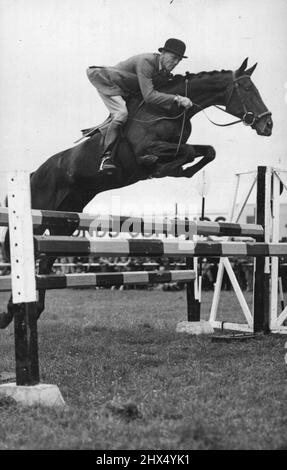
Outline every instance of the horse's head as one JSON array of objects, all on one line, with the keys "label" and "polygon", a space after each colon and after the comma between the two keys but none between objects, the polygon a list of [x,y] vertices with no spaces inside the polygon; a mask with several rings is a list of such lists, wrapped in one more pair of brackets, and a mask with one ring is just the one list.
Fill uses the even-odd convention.
[{"label": "horse's head", "polygon": [[257,89],[250,78],[257,65],[257,64],[246,70],[248,59],[245,59],[239,69],[233,73],[233,81],[232,86],[228,87],[226,105],[226,109],[229,113],[242,119],[245,124],[255,129],[258,135],[270,136],[272,132],[273,122],[271,117],[271,113],[264,104],[260,95]]}]

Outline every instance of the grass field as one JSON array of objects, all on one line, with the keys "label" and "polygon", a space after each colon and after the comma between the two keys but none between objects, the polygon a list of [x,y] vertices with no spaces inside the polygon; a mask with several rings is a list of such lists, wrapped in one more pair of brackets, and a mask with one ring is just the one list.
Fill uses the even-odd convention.
[{"label": "grass field", "polygon": [[[39,322],[39,343],[41,382],[58,384],[68,407],[62,411],[38,407],[26,408],[4,401],[0,401],[0,449],[95,449],[99,450],[142,449],[164,450],[229,449],[287,449],[286,427],[287,423],[287,366],[284,361],[286,337],[272,335],[238,343],[214,343],[209,336],[198,337],[175,333],[176,322],[186,319],[185,291],[171,292],[136,290],[79,290],[50,291],[47,296],[47,310]],[[0,371],[14,371],[13,325],[0,332],[1,352]],[[220,309],[225,320],[239,320],[242,316],[232,293],[224,291]],[[203,317],[207,318],[212,292],[203,294]],[[0,300],[4,310],[7,295],[1,294]]]}]

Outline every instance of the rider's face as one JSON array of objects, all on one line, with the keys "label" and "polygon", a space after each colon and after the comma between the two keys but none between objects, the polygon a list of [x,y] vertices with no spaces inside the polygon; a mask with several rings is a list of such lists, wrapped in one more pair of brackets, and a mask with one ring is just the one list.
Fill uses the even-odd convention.
[{"label": "rider's face", "polygon": [[175,54],[171,52],[166,51],[162,51],[161,56],[161,64],[163,69],[170,72],[174,69],[176,65],[180,62],[181,58]]}]

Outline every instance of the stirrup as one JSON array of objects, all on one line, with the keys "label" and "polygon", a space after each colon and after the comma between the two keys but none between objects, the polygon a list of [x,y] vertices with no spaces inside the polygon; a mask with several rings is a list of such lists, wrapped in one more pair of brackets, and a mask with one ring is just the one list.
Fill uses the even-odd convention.
[{"label": "stirrup", "polygon": [[105,171],[111,171],[109,172],[116,170],[116,166],[115,165],[112,161],[111,156],[111,152],[106,152],[108,153],[104,154],[100,165],[99,170],[100,172]]}]

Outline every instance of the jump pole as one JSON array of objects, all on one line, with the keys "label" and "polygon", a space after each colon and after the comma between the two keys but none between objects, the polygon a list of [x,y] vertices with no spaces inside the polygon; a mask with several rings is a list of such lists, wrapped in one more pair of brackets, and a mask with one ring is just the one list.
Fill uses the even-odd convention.
[{"label": "jump pole", "polygon": [[[271,288],[270,311],[270,321],[271,329],[275,331],[278,327],[277,325],[278,309],[278,295],[279,281],[278,277],[279,265],[279,259],[277,258],[271,261]],[[279,232],[280,202],[279,204],[280,181],[276,173],[277,172],[273,172],[272,189],[272,215],[271,213],[272,221],[272,241],[279,242]]]},{"label": "jump pole", "polygon": [[[209,187],[209,183],[207,179],[205,170],[203,170],[202,175],[202,181],[198,189],[201,196],[201,215],[200,220],[204,222],[205,214],[205,200]],[[201,306],[202,286],[202,258],[199,258],[199,268],[198,285],[199,305],[199,310]]]},{"label": "jump pole", "polygon": [[[270,272],[269,257],[260,256],[254,259],[254,281],[253,312],[253,326],[252,328],[254,333],[270,333],[270,310],[269,306],[270,302],[269,297]],[[271,221],[271,211],[270,207],[271,195],[271,182],[272,172],[270,167],[261,166],[257,168],[257,174],[247,195],[242,206],[239,211],[235,221],[238,221],[241,214],[257,180],[256,209],[256,224],[260,224],[263,228],[264,235],[257,237],[257,242],[261,242],[270,243],[271,237],[270,229]],[[228,259],[224,259],[220,261],[219,270],[216,283],[215,292],[211,311],[210,320],[214,323],[215,317],[217,310],[223,274],[223,265],[231,267]],[[249,326],[252,326],[248,307],[240,288],[238,291],[240,295],[238,298],[240,302]],[[239,188],[237,183],[235,194],[236,196]],[[236,324],[233,329],[239,329]],[[235,204],[233,204],[233,213],[235,208]],[[235,276],[233,281],[237,282]],[[227,328],[227,324],[224,326]]]},{"label": "jump pole", "polygon": [[[239,330],[248,328],[255,333],[270,333],[269,302],[269,290],[270,274],[269,257],[262,256],[254,260],[254,278],[253,315],[252,319],[248,306],[233,272],[228,258],[221,258],[220,260],[213,301],[209,321],[215,326],[221,322],[215,322],[221,287],[224,268],[225,266],[237,296],[240,303],[248,325],[231,324],[233,330]],[[270,225],[271,227],[271,211],[270,207],[271,199],[271,185],[272,169],[268,167],[258,167],[256,175],[242,205],[239,208],[237,216],[233,220],[238,221],[248,200],[254,186],[257,181],[257,193],[256,200],[257,204],[256,223],[263,227],[263,233],[255,235],[257,242],[264,242],[267,244],[279,240],[274,240],[271,236]],[[232,208],[232,216],[234,217],[240,174],[237,174],[236,190]],[[225,321],[223,326],[227,329],[231,329]]]},{"label": "jump pole", "polygon": [[[253,323],[254,333],[270,333],[270,326],[269,309],[270,297],[269,292],[270,276],[269,257],[262,257],[255,258],[254,287],[253,312],[254,312]],[[271,167],[259,166],[257,176],[256,214],[256,223],[262,225],[264,229],[264,239],[265,243],[270,243],[270,215],[271,187]]]},{"label": "jump pole", "polygon": [[38,351],[37,316],[37,303],[33,238],[33,226],[31,210],[31,201],[29,173],[24,171],[16,171],[8,175],[8,204],[11,269],[12,301],[14,305],[14,324],[16,375],[16,383],[0,384],[0,396],[9,396],[24,405],[62,406],[65,404],[57,385],[40,384]]},{"label": "jump pole", "polygon": [[16,382],[16,384],[21,386],[28,385],[34,385],[39,383],[38,344],[37,335],[36,302],[35,266],[33,244],[32,220],[30,207],[30,195],[27,189],[29,182],[29,175],[21,172],[9,174],[8,183],[8,205],[10,246],[11,268],[12,300],[15,305],[14,323],[15,333]]},{"label": "jump pole", "polygon": [[[228,257],[220,257],[214,290],[213,298],[210,312],[209,321],[214,327],[218,328],[253,333],[253,317],[234,272]],[[216,320],[223,280],[224,270],[226,270],[237,298],[239,302],[247,324],[242,324],[226,322]],[[239,190],[240,179],[241,175],[247,173],[236,173],[236,179],[235,190],[232,205],[228,219],[233,223],[237,223],[238,222],[250,196],[257,180],[257,172],[253,171],[251,172],[246,172],[253,175],[253,180],[251,185],[248,190],[244,195],[243,202],[239,203],[238,208],[236,208],[236,204]],[[262,228],[262,233],[252,234],[252,236],[263,236],[264,232]],[[239,234],[239,236],[249,236],[251,234]],[[237,209],[237,216],[235,213]],[[236,233],[235,231],[232,236]]]},{"label": "jump pole", "polygon": [[[190,283],[186,286],[187,298],[187,303],[188,321],[193,322],[199,322],[201,314],[201,300],[202,278],[202,258],[199,258],[199,270],[197,269],[198,263],[196,262],[197,258],[186,257],[186,265],[187,269],[193,270],[196,268],[198,275],[194,283]],[[209,182],[207,179],[205,170],[203,171],[199,178],[197,182],[197,190],[201,198],[201,214],[200,221],[204,221],[205,211],[205,198],[207,193],[209,189]]]},{"label": "jump pole", "polygon": [[[287,310],[285,306],[282,285],[282,280],[279,276],[279,258],[273,259],[272,257],[271,262],[271,285],[270,316],[271,332],[287,333],[287,329],[284,325],[287,315]],[[272,242],[278,242],[279,238],[280,204],[280,186],[282,183],[286,190],[287,190],[286,186],[281,179],[280,170],[273,170],[272,178],[272,211],[271,215],[272,219]],[[278,314],[278,289],[280,296],[280,302],[281,312]]]},{"label": "jump pole", "polygon": [[[187,322],[194,322],[200,320],[200,309],[199,302],[195,295],[195,288],[196,278],[194,281],[186,284],[186,290],[187,312]],[[186,269],[189,270],[194,271],[195,265],[193,257],[186,257]],[[178,215],[178,207],[176,202],[175,209],[175,218],[177,221]],[[178,236],[178,229],[176,224],[175,227],[175,235]],[[185,238],[188,239],[188,237]]]}]

